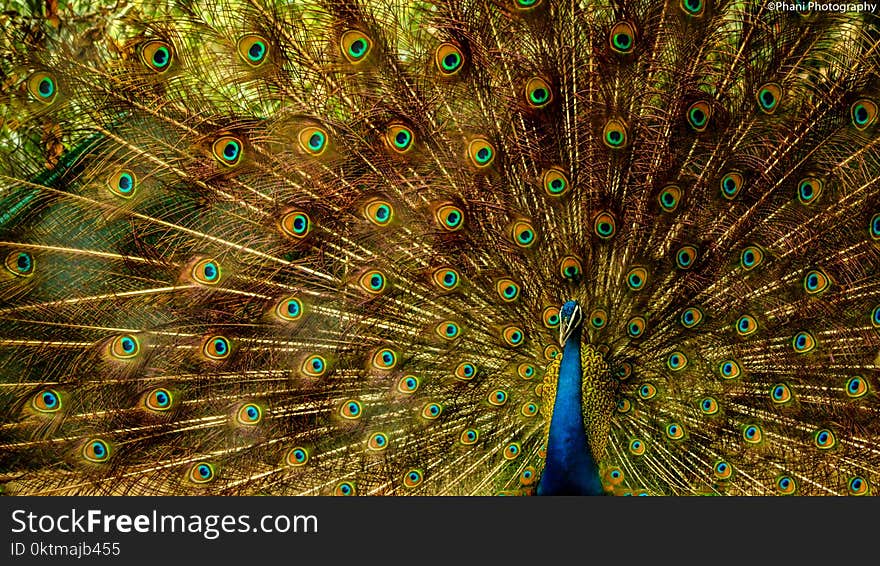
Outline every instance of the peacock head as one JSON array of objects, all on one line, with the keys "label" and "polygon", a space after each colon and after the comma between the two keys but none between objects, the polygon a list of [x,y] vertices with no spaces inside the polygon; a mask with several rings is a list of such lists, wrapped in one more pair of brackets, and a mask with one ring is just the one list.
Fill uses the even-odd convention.
[{"label": "peacock head", "polygon": [[581,310],[577,302],[573,300],[569,300],[563,304],[560,310],[560,323],[559,327],[560,331],[559,342],[562,348],[569,338],[577,331],[579,333],[583,319]]}]

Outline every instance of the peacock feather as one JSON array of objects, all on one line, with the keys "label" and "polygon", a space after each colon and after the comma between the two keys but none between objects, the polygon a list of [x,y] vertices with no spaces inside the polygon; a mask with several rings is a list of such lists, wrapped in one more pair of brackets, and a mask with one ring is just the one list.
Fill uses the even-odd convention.
[{"label": "peacock feather", "polygon": [[876,398],[880,322],[880,17],[868,11],[811,12],[794,4],[723,0],[154,0],[14,2],[4,14],[0,55],[0,485],[6,494],[598,494],[865,495],[880,482],[880,412]]}]

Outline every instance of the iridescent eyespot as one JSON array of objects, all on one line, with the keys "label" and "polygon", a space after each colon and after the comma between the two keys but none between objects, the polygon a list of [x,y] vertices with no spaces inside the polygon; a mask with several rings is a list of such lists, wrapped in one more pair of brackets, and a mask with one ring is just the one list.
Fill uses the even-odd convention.
[{"label": "iridescent eyespot", "polygon": [[683,196],[681,188],[676,185],[668,185],[662,189],[658,195],[658,201],[662,210],[668,213],[674,212],[677,208]]},{"label": "iridescent eyespot", "polygon": [[397,387],[397,391],[404,394],[411,394],[415,392],[419,387],[421,381],[415,376],[411,375],[407,375],[400,378]]},{"label": "iridescent eyespot", "polygon": [[795,480],[791,476],[782,475],[777,478],[775,484],[778,491],[783,495],[790,495],[794,494],[797,490],[797,484]]},{"label": "iridescent eyespot", "polygon": [[828,289],[830,285],[830,278],[821,269],[808,271],[803,280],[803,287],[806,292],[811,295],[819,294]]},{"label": "iridescent eyespot", "polygon": [[748,271],[753,269],[762,263],[764,259],[764,253],[762,249],[756,246],[749,246],[744,248],[740,255],[740,264],[744,269]]},{"label": "iridescent eyespot", "polygon": [[724,480],[728,479],[732,476],[733,470],[732,466],[727,462],[723,460],[719,460],[715,462],[713,468],[713,472],[716,478],[720,480]]},{"label": "iridescent eyespot", "polygon": [[372,434],[369,438],[367,442],[367,446],[369,450],[376,451],[380,451],[385,450],[388,446],[389,442],[387,434],[381,432],[377,432]]},{"label": "iridescent eyespot", "polygon": [[475,444],[479,438],[479,431],[472,428],[468,428],[462,432],[459,438],[459,442],[463,445],[468,446]]},{"label": "iridescent eyespot", "polygon": [[666,425],[665,430],[666,435],[669,439],[674,440],[679,440],[683,439],[685,434],[684,429],[680,424],[676,423],[671,423]]},{"label": "iridescent eyespot", "polygon": [[825,450],[833,448],[836,446],[837,442],[835,435],[830,429],[818,429],[813,435],[813,441],[815,446],[821,450]]},{"label": "iridescent eyespot", "polygon": [[503,457],[507,460],[513,460],[519,457],[521,450],[521,445],[517,442],[512,442],[505,447],[503,453]]},{"label": "iridescent eyespot", "polygon": [[54,413],[59,411],[62,407],[62,401],[61,397],[55,389],[43,389],[35,394],[31,400],[31,404],[32,408],[41,413]]},{"label": "iridescent eyespot", "polygon": [[550,344],[545,347],[543,353],[546,360],[551,360],[556,359],[560,352],[559,348],[555,344]]},{"label": "iridescent eyespot", "polygon": [[442,413],[442,406],[437,403],[429,403],[424,406],[421,412],[422,417],[429,420],[433,420],[439,417]]},{"label": "iridescent eyespot", "polygon": [[592,311],[590,315],[589,321],[592,327],[598,330],[604,328],[607,323],[608,317],[607,312],[603,309],[597,308]]},{"label": "iridescent eyespot", "polygon": [[446,204],[439,207],[435,213],[435,219],[442,228],[447,231],[456,231],[462,228],[464,224],[464,212],[458,207],[451,204]]},{"label": "iridescent eyespot", "polygon": [[515,9],[519,11],[529,11],[536,8],[542,4],[543,0],[513,0],[513,4]]},{"label": "iridescent eyespot", "polygon": [[406,153],[413,148],[415,137],[412,129],[402,124],[393,124],[387,127],[385,134],[385,140],[389,147],[394,151],[401,154]]},{"label": "iridescent eyespot", "polygon": [[750,444],[757,444],[762,442],[763,438],[763,433],[762,429],[757,425],[751,424],[745,426],[742,432],[742,436],[745,441]]},{"label": "iridescent eyespot", "polygon": [[638,390],[638,396],[643,400],[649,400],[655,397],[657,393],[657,389],[654,385],[649,383],[645,383],[640,386]]},{"label": "iridescent eyespot", "polygon": [[520,294],[520,287],[513,279],[504,278],[496,281],[495,286],[496,291],[500,297],[505,302],[511,302],[516,300]]},{"label": "iridescent eyespot", "polygon": [[147,409],[157,412],[164,412],[169,410],[173,407],[174,401],[174,396],[167,388],[156,388],[148,392],[144,398],[144,403]]},{"label": "iridescent eyespot", "polygon": [[627,362],[621,362],[618,366],[614,374],[616,378],[622,381],[627,380],[631,376],[633,371],[633,367],[631,363]]},{"label": "iridescent eyespot", "polygon": [[196,262],[190,271],[191,277],[198,283],[204,285],[214,285],[218,283],[222,276],[222,271],[219,263],[211,258],[205,258]]},{"label": "iridescent eyespot", "polygon": [[614,51],[621,54],[629,54],[634,50],[636,33],[633,26],[627,22],[619,22],[613,26],[609,34],[609,40],[610,48]]},{"label": "iridescent eyespot", "polygon": [[632,403],[627,399],[620,399],[616,405],[616,410],[620,413],[625,414],[629,412],[632,408]]},{"label": "iridescent eyespot", "polygon": [[85,442],[80,453],[87,461],[95,463],[103,463],[110,459],[111,451],[111,447],[107,442],[101,439],[90,439]]},{"label": "iridescent eyespot", "polygon": [[718,413],[720,409],[719,405],[717,401],[714,397],[708,396],[701,399],[698,404],[700,409],[703,414],[708,415],[714,415]]},{"label": "iridescent eyespot", "polygon": [[501,336],[502,339],[505,344],[512,347],[517,347],[523,344],[525,337],[525,331],[520,327],[511,325],[502,329]]},{"label": "iridescent eyespot", "polygon": [[35,72],[29,76],[26,82],[27,90],[34,99],[44,104],[51,104],[55,99],[58,92],[57,84],[54,78],[50,73],[44,72]]},{"label": "iridescent eyespot", "polygon": [[793,396],[790,387],[784,383],[777,383],[771,387],[770,394],[773,403],[778,404],[785,404],[790,402],[793,398]]},{"label": "iridescent eyespot", "polygon": [[638,291],[643,289],[647,281],[648,274],[646,269],[642,267],[635,267],[630,269],[626,276],[626,283],[629,289],[633,291]]},{"label": "iridescent eyespot", "polygon": [[875,213],[872,217],[869,228],[869,232],[871,237],[875,242],[880,240],[880,213]]},{"label": "iridescent eyespot", "polygon": [[489,403],[494,406],[502,406],[506,404],[508,400],[508,393],[501,389],[497,389],[491,392],[490,392],[487,398]]},{"label": "iridescent eyespot", "polygon": [[874,101],[867,99],[862,99],[852,104],[850,111],[852,123],[859,131],[863,131],[876,122],[878,114],[878,105]]},{"label": "iridescent eyespot", "polygon": [[759,109],[766,114],[770,114],[774,113],[778,106],[782,97],[782,87],[776,83],[767,83],[759,88],[756,94],[756,98],[758,103]]},{"label": "iridescent eyespot", "polygon": [[328,366],[326,359],[323,356],[316,354],[306,357],[301,366],[302,373],[309,377],[321,377],[327,372]]},{"label": "iridescent eyespot", "polygon": [[684,353],[679,351],[675,351],[668,356],[667,361],[667,367],[672,371],[679,371],[684,369],[688,364],[688,359]]},{"label": "iridescent eyespot", "polygon": [[236,421],[240,424],[249,426],[258,424],[262,420],[263,414],[263,409],[258,405],[254,403],[247,403],[240,407],[236,414]]},{"label": "iridescent eyespot", "polygon": [[549,84],[543,79],[539,77],[533,77],[527,81],[524,91],[525,100],[530,107],[537,109],[542,108],[550,104],[553,100],[553,92]]},{"label": "iridescent eyespot", "polygon": [[340,408],[339,413],[343,418],[351,420],[359,419],[363,413],[363,409],[362,405],[359,401],[351,399],[344,402]]},{"label": "iridescent eyespot", "polygon": [[703,15],[705,8],[703,0],[680,0],[680,7],[684,12],[687,15],[691,17],[700,17]]},{"label": "iridescent eyespot", "polygon": [[340,44],[342,55],[351,63],[356,64],[365,60],[372,48],[372,40],[365,34],[358,30],[350,30],[343,33],[341,37]]},{"label": "iridescent eyespot", "polygon": [[304,310],[303,304],[301,300],[295,297],[288,297],[278,302],[275,308],[275,313],[282,321],[294,321],[298,320],[302,317]]},{"label": "iridescent eyespot", "polygon": [[580,260],[573,256],[566,256],[560,261],[559,272],[562,277],[570,281],[574,281],[578,280],[582,273],[582,265]]},{"label": "iridescent eyespot", "polygon": [[527,417],[531,417],[535,416],[538,412],[538,406],[533,402],[528,402],[523,404],[520,411],[523,416]]},{"label": "iridescent eyespot", "polygon": [[12,275],[25,278],[33,275],[35,267],[35,262],[33,256],[29,252],[23,251],[14,251],[6,255],[4,262],[4,266]]},{"label": "iridescent eyespot", "polygon": [[880,328],[880,304],[872,310],[871,317],[871,321],[872,325],[876,328]]},{"label": "iridescent eyespot", "polygon": [[675,257],[677,266],[681,269],[684,270],[690,269],[694,264],[697,258],[697,251],[695,247],[690,245],[685,245],[678,250]]},{"label": "iridescent eyespot", "polygon": [[616,222],[614,216],[608,212],[600,212],[595,218],[593,223],[594,233],[600,238],[606,240],[612,238],[616,232]]},{"label": "iridescent eyespot", "polygon": [[423,474],[421,470],[416,469],[412,469],[405,473],[403,479],[403,483],[404,487],[409,488],[414,488],[421,484],[423,480]]},{"label": "iridescent eyespot", "polygon": [[552,197],[558,197],[563,195],[568,192],[570,185],[567,175],[559,168],[553,167],[544,171],[542,177],[542,185],[546,193]]},{"label": "iridescent eyespot", "polygon": [[376,198],[368,201],[363,208],[363,214],[366,219],[377,226],[384,227],[390,224],[394,217],[394,210],[391,203],[383,199]]},{"label": "iridescent eyespot", "polygon": [[202,353],[208,358],[212,360],[222,360],[228,358],[231,352],[231,346],[230,342],[226,337],[220,336],[209,336],[204,342],[202,349]]},{"label": "iridescent eyespot", "polygon": [[824,184],[822,180],[814,178],[805,178],[799,182],[797,191],[798,199],[802,204],[807,205],[811,204],[817,200],[822,191]]},{"label": "iridescent eyespot", "polygon": [[644,454],[646,449],[645,443],[639,439],[631,439],[628,448],[630,453],[634,455],[639,456]]},{"label": "iridescent eyespot", "polygon": [[334,495],[339,496],[355,496],[357,492],[355,486],[352,482],[346,481],[338,483],[334,489]]},{"label": "iridescent eyespot", "polygon": [[533,483],[537,477],[537,472],[534,467],[530,466],[525,467],[519,476],[521,485],[529,486]]},{"label": "iridescent eyespot", "polygon": [[310,217],[306,213],[299,211],[292,211],[285,214],[280,220],[279,225],[283,233],[288,236],[298,239],[302,239],[306,237],[311,230],[312,225]]},{"label": "iridescent eyespot", "polygon": [[468,362],[464,362],[459,364],[456,368],[454,372],[454,376],[458,379],[466,381],[472,380],[477,374],[477,367],[472,363]]},{"label": "iridescent eyespot", "polygon": [[134,195],[136,189],[137,181],[135,174],[129,170],[120,170],[111,175],[107,182],[107,187],[111,193],[119,197],[128,199]]},{"label": "iridescent eyespot", "polygon": [[435,326],[435,331],[436,335],[443,339],[452,341],[459,337],[461,333],[461,327],[456,323],[452,321],[444,321]]},{"label": "iridescent eyespot", "polygon": [[617,149],[627,146],[629,141],[627,125],[622,120],[615,118],[611,118],[606,124],[603,129],[602,140],[605,145],[612,149]]},{"label": "iridescent eyespot", "polygon": [[807,331],[800,331],[792,339],[792,347],[796,353],[803,354],[810,352],[817,346],[817,342],[811,333]]},{"label": "iridescent eyespot", "polygon": [[849,479],[847,483],[847,490],[850,496],[867,496],[870,490],[870,485],[867,479],[859,476],[856,476]]},{"label": "iridescent eyespot", "polygon": [[459,286],[461,279],[459,272],[455,269],[451,267],[442,267],[435,270],[432,274],[432,281],[443,290],[447,291],[451,291],[455,289]]},{"label": "iridescent eyespot", "polygon": [[687,111],[687,119],[692,129],[698,132],[702,132],[706,130],[711,116],[711,107],[706,101],[699,101],[692,104]]},{"label": "iridescent eyespot", "polygon": [[526,249],[531,247],[536,242],[537,238],[536,233],[532,225],[528,221],[520,220],[512,224],[509,231],[509,236],[512,242],[518,247]]},{"label": "iridescent eyespot", "polygon": [[730,172],[723,176],[720,183],[721,191],[722,196],[728,200],[732,200],[738,196],[744,185],[744,176],[738,172]]},{"label": "iridescent eyespot", "polygon": [[495,149],[489,141],[483,138],[476,138],[469,143],[467,149],[467,155],[472,165],[478,169],[483,169],[489,167],[495,159]]},{"label": "iridescent eyespot", "polygon": [[703,319],[703,313],[698,307],[689,307],[683,311],[679,318],[681,325],[687,328],[695,328]]},{"label": "iridescent eyespot", "polygon": [[542,321],[543,325],[547,328],[555,328],[559,326],[560,320],[560,315],[558,307],[548,306],[543,310],[542,315]]},{"label": "iridescent eyespot", "polygon": [[140,50],[140,56],[142,61],[148,69],[158,73],[164,73],[170,68],[173,57],[173,49],[170,43],[159,40],[150,40],[141,45]]},{"label": "iridescent eyespot", "polygon": [[269,53],[269,44],[266,39],[258,35],[245,35],[238,40],[237,45],[237,51],[239,56],[242,61],[252,67],[257,67],[266,61]]},{"label": "iridescent eyespot", "polygon": [[384,371],[388,371],[394,369],[397,365],[399,358],[397,352],[390,348],[381,348],[375,352],[371,358],[371,364],[373,368]]},{"label": "iridescent eyespot", "polygon": [[735,379],[741,375],[742,371],[738,362],[734,360],[725,360],[719,364],[719,372],[722,378],[728,380]]},{"label": "iridescent eyespot", "polygon": [[302,447],[296,447],[288,451],[286,458],[287,464],[294,467],[299,467],[303,466],[308,462],[310,455],[306,449]]},{"label": "iridescent eyespot", "polygon": [[374,269],[366,272],[359,278],[359,287],[364,291],[372,295],[380,295],[385,291],[387,282],[383,273]]},{"label": "iridescent eyespot", "polygon": [[863,397],[869,393],[869,384],[867,380],[860,376],[856,376],[849,379],[846,384],[846,393],[848,397],[855,399]]},{"label": "iridescent eyespot", "polygon": [[748,336],[754,334],[758,329],[758,324],[755,318],[747,314],[740,317],[735,324],[736,333],[742,336]]},{"label": "iridescent eyespot", "polygon": [[465,60],[464,55],[459,47],[451,43],[444,43],[439,46],[435,52],[435,63],[441,75],[448,77],[456,75],[462,70]]},{"label": "iridescent eyespot", "polygon": [[620,468],[615,466],[608,469],[606,471],[603,475],[606,482],[611,485],[614,486],[620,485],[624,480],[624,473]]},{"label": "iridescent eyespot", "polygon": [[527,363],[522,363],[517,366],[517,373],[521,378],[525,380],[529,380],[536,376],[536,369],[534,365]]},{"label": "iridescent eyespot", "polygon": [[632,338],[637,338],[643,335],[646,327],[646,319],[640,316],[637,316],[630,318],[626,325],[626,330],[628,335]]},{"label": "iridescent eyespot", "polygon": [[214,480],[216,476],[214,465],[207,462],[199,462],[190,467],[188,474],[188,479],[195,484],[203,484],[208,483]]},{"label": "iridescent eyespot", "polygon": [[136,336],[128,334],[124,334],[113,338],[109,345],[109,352],[112,357],[121,360],[131,359],[137,356],[140,352],[140,343]]},{"label": "iridescent eyespot", "polygon": [[325,152],[328,146],[328,133],[322,128],[315,126],[309,126],[300,130],[298,136],[298,141],[301,148],[308,154],[314,156],[320,156]]}]

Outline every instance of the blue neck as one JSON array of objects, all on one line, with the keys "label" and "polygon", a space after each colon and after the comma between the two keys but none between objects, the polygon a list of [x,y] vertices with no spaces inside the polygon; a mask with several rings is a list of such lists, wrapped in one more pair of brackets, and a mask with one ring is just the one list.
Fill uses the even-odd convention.
[{"label": "blue neck", "polygon": [[546,465],[537,489],[538,495],[602,495],[603,491],[597,465],[593,458],[584,426],[582,400],[581,334],[578,328],[567,340],[564,347],[549,435],[546,457]]}]

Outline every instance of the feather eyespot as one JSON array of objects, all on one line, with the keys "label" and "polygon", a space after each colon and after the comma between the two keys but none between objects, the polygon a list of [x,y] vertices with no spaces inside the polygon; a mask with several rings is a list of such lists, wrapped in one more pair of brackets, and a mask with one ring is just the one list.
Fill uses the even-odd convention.
[{"label": "feather eyespot", "polygon": [[744,248],[740,255],[740,265],[747,271],[751,270],[760,265],[764,260],[764,252],[758,246],[749,246]]},{"label": "feather eyespot", "polygon": [[754,334],[759,328],[757,321],[753,316],[746,314],[740,317],[735,324],[735,329],[738,335],[745,337]]},{"label": "feather eyespot", "polygon": [[727,462],[723,460],[717,460],[713,467],[713,472],[716,478],[720,480],[726,480],[732,478],[733,469],[731,465]]},{"label": "feather eyespot", "polygon": [[348,481],[344,481],[337,484],[333,492],[335,496],[356,496],[357,492],[354,483]]},{"label": "feather eyespot", "polygon": [[614,216],[608,212],[600,212],[595,218],[593,224],[595,234],[600,238],[604,240],[611,239],[616,233],[616,222]]},{"label": "feather eyespot", "polygon": [[82,457],[86,460],[93,463],[103,463],[109,460],[111,453],[111,447],[104,439],[95,438],[86,441],[83,445],[81,452]]},{"label": "feather eyespot", "polygon": [[700,17],[704,14],[705,6],[703,0],[680,0],[680,7],[688,17]]},{"label": "feather eyespot", "polygon": [[792,346],[795,352],[799,354],[803,354],[808,353],[815,349],[817,345],[817,343],[813,335],[808,331],[800,331],[792,339]]},{"label": "feather eyespot", "polygon": [[452,341],[458,338],[461,334],[461,327],[453,321],[444,321],[435,326],[435,331],[436,335],[445,340]]},{"label": "feather eyespot", "polygon": [[666,425],[664,430],[667,437],[671,440],[682,440],[685,436],[685,429],[679,424],[674,422]]},{"label": "feather eyespot", "polygon": [[814,445],[821,450],[828,450],[834,448],[837,444],[837,440],[833,432],[830,429],[825,428],[814,431],[813,438]]},{"label": "feather eyespot", "polygon": [[399,356],[397,352],[390,348],[380,348],[371,356],[371,366],[375,369],[382,371],[389,371],[395,368],[399,361]]},{"label": "feather eyespot", "polygon": [[604,309],[598,308],[591,312],[589,320],[592,327],[598,330],[603,328],[606,326],[608,318],[607,312]]},{"label": "feather eyespot", "polygon": [[173,49],[170,43],[159,40],[150,40],[141,45],[140,50],[140,56],[143,63],[149,70],[160,74],[166,72],[171,66],[174,55]]},{"label": "feather eyespot", "polygon": [[658,393],[657,389],[653,384],[649,383],[645,383],[640,386],[638,390],[638,396],[643,400],[649,400],[655,397]]},{"label": "feather eyespot", "polygon": [[312,227],[312,223],[309,215],[301,211],[292,211],[283,215],[278,225],[284,235],[297,239],[303,239],[308,235]]},{"label": "feather eyespot", "polygon": [[771,387],[770,396],[774,404],[785,405],[793,400],[793,395],[790,387],[785,383],[777,383]]},{"label": "feather eyespot", "polygon": [[851,121],[858,131],[864,131],[877,121],[878,111],[878,105],[874,101],[867,99],[863,99],[852,104],[850,112],[851,116]]},{"label": "feather eyespot", "polygon": [[30,75],[26,82],[26,86],[29,93],[33,98],[41,103],[48,105],[54,102],[58,93],[58,89],[56,81],[53,75],[47,72],[39,71]]},{"label": "feather eyespot", "polygon": [[686,368],[688,364],[688,359],[684,353],[679,351],[675,351],[668,356],[667,361],[667,367],[672,371],[680,371]]},{"label": "feather eyespot", "polygon": [[688,328],[693,328],[700,324],[703,319],[703,312],[697,307],[689,307],[684,310],[680,316],[680,322],[683,327]]},{"label": "feather eyespot", "polygon": [[688,109],[686,114],[688,123],[693,130],[697,132],[702,132],[706,130],[712,114],[711,108],[708,102],[703,101],[699,101],[692,104]]},{"label": "feather eyespot", "polygon": [[389,442],[388,435],[382,432],[377,432],[372,434],[369,438],[367,442],[367,446],[369,450],[374,451],[381,451],[385,450],[388,446]]},{"label": "feather eyespot", "polygon": [[464,213],[462,209],[452,204],[443,204],[435,211],[435,219],[441,228],[447,231],[451,232],[459,230],[464,226]]},{"label": "feather eyespot", "polygon": [[542,321],[543,325],[547,328],[553,329],[558,327],[560,322],[560,315],[558,307],[548,306],[543,310],[542,315]]},{"label": "feather eyespot", "polygon": [[619,400],[616,405],[616,409],[619,413],[624,414],[629,413],[632,408],[632,404],[629,400],[624,398]]},{"label": "feather eyespot", "polygon": [[269,44],[267,40],[259,35],[252,34],[243,36],[237,41],[237,50],[239,58],[245,63],[252,67],[258,67],[264,63],[267,59],[269,54]]},{"label": "feather eyespot", "polygon": [[738,172],[730,172],[723,176],[720,183],[722,196],[726,199],[731,200],[735,199],[741,191],[744,185],[744,176]]},{"label": "feather eyespot", "polygon": [[397,385],[397,391],[404,394],[412,394],[418,389],[420,384],[420,380],[415,376],[411,375],[407,375],[400,378]]},{"label": "feather eyespot", "polygon": [[523,404],[520,411],[523,416],[528,417],[532,417],[538,414],[538,406],[533,402],[528,402]]},{"label": "feather eyespot", "polygon": [[626,325],[627,334],[632,338],[639,338],[644,334],[646,327],[646,319],[641,316],[636,316],[629,319]]},{"label": "feather eyespot", "polygon": [[814,203],[819,197],[824,187],[822,180],[810,177],[801,180],[798,185],[797,195],[799,200],[802,204],[807,205]]},{"label": "feather eyespot", "polygon": [[867,479],[859,476],[856,476],[849,479],[847,483],[847,490],[849,495],[856,496],[864,496],[869,494],[870,490],[870,484]]},{"label": "feather eyespot", "polygon": [[745,441],[750,444],[760,444],[763,440],[763,431],[760,426],[753,424],[744,427],[742,432],[742,436]]},{"label": "feather eyespot", "polygon": [[803,287],[806,292],[811,295],[816,295],[821,293],[828,289],[830,285],[830,279],[825,272],[820,269],[808,271],[803,280]]},{"label": "feather eyespot", "polygon": [[458,379],[464,381],[469,381],[476,377],[477,373],[477,367],[473,363],[467,362],[463,362],[456,367],[454,371],[454,376]]},{"label": "feather eyespot", "polygon": [[602,138],[604,144],[611,149],[619,149],[627,146],[629,141],[627,124],[620,119],[614,118],[608,121],[604,127]]},{"label": "feather eyespot", "polygon": [[513,223],[509,230],[509,236],[512,242],[518,247],[525,249],[531,248],[537,240],[537,236],[534,228],[528,221],[520,220]]},{"label": "feather eyespot", "polygon": [[684,270],[690,269],[696,261],[697,257],[697,249],[693,246],[689,245],[685,245],[676,252],[675,260],[678,268]]},{"label": "feather eyespot", "polygon": [[303,302],[299,299],[295,297],[288,297],[278,302],[274,311],[277,317],[282,320],[289,322],[299,320],[303,315],[304,309]]},{"label": "feather eyespot", "polygon": [[628,271],[626,278],[626,282],[629,289],[633,291],[640,291],[645,287],[648,276],[647,270],[642,267],[634,267]]},{"label": "feather eyespot", "polygon": [[871,237],[875,242],[880,241],[880,213],[877,213],[872,216],[869,226],[869,233]]},{"label": "feather eyespot", "polygon": [[309,377],[321,377],[327,373],[328,365],[326,358],[318,354],[314,354],[306,357],[301,366],[301,370],[303,374]]},{"label": "feather eyespot", "polygon": [[204,484],[212,482],[216,477],[216,473],[214,465],[208,462],[199,462],[190,467],[187,477],[193,484]]},{"label": "feather eyespot", "polygon": [[512,442],[505,447],[503,451],[503,457],[507,460],[513,460],[519,457],[521,453],[521,445],[517,442]]},{"label": "feather eyespot", "polygon": [[134,173],[129,170],[120,170],[111,175],[107,182],[107,187],[110,192],[116,196],[127,199],[131,198],[134,194],[137,186],[137,179]]},{"label": "feather eyespot", "polygon": [[423,482],[424,476],[422,471],[417,469],[412,469],[405,473],[403,479],[403,483],[404,487],[411,489],[419,486]]},{"label": "feather eyespot", "polygon": [[738,378],[741,374],[742,370],[738,362],[734,360],[725,360],[719,364],[718,368],[722,379],[729,380]]},{"label": "feather eyespot", "polygon": [[554,360],[559,356],[560,352],[559,348],[554,344],[550,344],[545,347],[543,351],[544,357],[547,360]]},{"label": "feather eyespot", "polygon": [[533,77],[526,82],[524,93],[526,102],[531,108],[538,109],[544,108],[553,101],[553,92],[548,82],[539,77]]},{"label": "feather eyespot", "polygon": [[355,64],[363,62],[369,54],[372,48],[373,42],[367,35],[358,30],[348,30],[342,34],[340,41],[340,46],[342,54],[350,63]]},{"label": "feather eyespot", "polygon": [[113,358],[120,360],[128,360],[137,357],[140,352],[140,343],[136,336],[128,334],[124,334],[113,338],[109,344],[108,351]]},{"label": "feather eyespot", "polygon": [[378,270],[367,270],[359,279],[358,284],[362,290],[371,295],[380,295],[386,290],[387,282],[385,275]]},{"label": "feather eyespot", "polygon": [[344,402],[339,410],[339,414],[344,418],[350,420],[355,420],[361,418],[363,411],[363,406],[359,401],[351,399]]},{"label": "feather eyespot", "polygon": [[375,225],[381,227],[386,227],[394,220],[394,209],[391,203],[384,199],[376,198],[368,201],[363,208],[363,214],[366,219]]},{"label": "feather eyespot", "polygon": [[679,186],[675,185],[666,185],[658,195],[658,201],[661,208],[664,212],[670,213],[675,211],[681,202],[683,196],[683,192]]},{"label": "feather eyespot", "polygon": [[35,260],[31,253],[24,251],[13,251],[5,256],[4,266],[8,272],[17,277],[27,278],[33,275],[35,268]]},{"label": "feather eyespot", "polygon": [[634,27],[629,23],[624,21],[618,23],[613,26],[609,34],[609,44],[611,49],[615,52],[621,54],[628,54],[632,52],[635,46],[636,35]]},{"label": "feather eyespot", "polygon": [[527,466],[519,475],[521,485],[526,485],[524,486],[532,485],[537,477],[537,472],[533,466]]},{"label": "feather eyespot", "polygon": [[502,329],[501,336],[502,339],[505,344],[512,347],[517,347],[522,345],[525,340],[525,332],[520,326],[511,325]]},{"label": "feather eyespot", "polygon": [[612,486],[617,486],[622,484],[625,478],[623,470],[616,466],[607,469],[603,475],[606,483]]},{"label": "feather eyespot", "polygon": [[320,156],[327,150],[329,137],[327,131],[322,128],[315,126],[309,126],[300,130],[297,137],[301,149],[311,156]]},{"label": "feather eyespot", "polygon": [[552,167],[543,172],[542,177],[542,185],[547,195],[554,197],[559,197],[568,192],[570,185],[567,175],[560,168]]},{"label": "feather eyespot", "polygon": [[540,6],[543,2],[543,0],[513,0],[513,5],[516,10],[521,11],[529,11],[534,9]]},{"label": "feather eyespot", "polygon": [[190,275],[194,281],[202,285],[216,285],[221,280],[222,272],[220,264],[215,260],[211,258],[204,258],[196,262],[190,270]]},{"label": "feather eyespot", "polygon": [[302,447],[295,447],[288,451],[285,460],[287,464],[293,467],[299,467],[303,466],[308,462],[310,455],[306,449]]},{"label": "feather eyespot", "polygon": [[871,315],[871,323],[874,328],[880,328],[880,304],[872,310]]},{"label": "feather eyespot", "polygon": [[463,69],[465,61],[464,55],[459,47],[451,43],[443,43],[435,50],[435,63],[441,75],[445,77],[450,77],[456,75]]},{"label": "feather eyespot", "polygon": [[645,453],[646,449],[645,443],[639,439],[632,439],[629,444],[629,452],[634,455],[637,456],[643,455]]},{"label": "feather eyespot", "polygon": [[440,417],[441,413],[442,415],[443,407],[439,404],[434,402],[430,402],[424,406],[421,412],[422,417],[428,420],[434,420]]},{"label": "feather eyespot", "polygon": [[756,94],[756,98],[758,103],[759,109],[766,114],[773,114],[777,108],[781,100],[783,91],[779,84],[775,83],[767,83],[759,88]]},{"label": "feather eyespot", "polygon": [[56,390],[52,389],[43,389],[35,394],[31,399],[31,407],[40,413],[48,414],[60,411],[62,407],[62,398]]},{"label": "feather eyespot", "polygon": [[798,487],[796,481],[791,477],[786,475],[782,475],[777,478],[775,482],[775,486],[781,495],[792,495],[796,492]]},{"label": "feather eyespot", "polygon": [[442,267],[435,270],[432,274],[432,281],[444,291],[451,291],[455,289],[459,286],[461,279],[459,272],[455,269],[451,267]]},{"label": "feather eyespot", "polygon": [[506,404],[508,400],[508,396],[507,392],[501,389],[497,389],[491,392],[490,392],[487,399],[490,404],[494,406],[502,406]]},{"label": "feather eyespot", "polygon": [[846,393],[849,398],[856,399],[866,396],[869,392],[869,385],[867,380],[863,377],[859,376],[848,378],[845,388]]},{"label": "feather eyespot", "polygon": [[500,297],[505,302],[512,302],[519,298],[520,292],[520,287],[513,279],[503,278],[496,281],[495,286],[496,291]]},{"label": "feather eyespot", "polygon": [[703,398],[699,401],[698,405],[702,413],[709,416],[714,415],[718,413],[720,409],[719,405],[717,401],[714,397],[708,396]]},{"label": "feather eyespot", "polygon": [[474,445],[478,441],[479,437],[479,430],[472,428],[468,428],[461,433],[459,437],[459,441],[462,445],[469,446]]},{"label": "feather eyespot", "polygon": [[404,154],[408,152],[413,148],[415,141],[415,136],[412,129],[402,124],[390,124],[385,133],[385,141],[388,146],[397,153]]},{"label": "feather eyespot", "polygon": [[559,272],[562,277],[572,282],[576,282],[580,277],[582,273],[582,265],[580,260],[573,256],[566,256],[560,261]]},{"label": "feather eyespot", "polygon": [[218,335],[210,336],[204,341],[201,351],[203,355],[210,360],[217,361],[224,360],[230,356],[232,349],[231,343],[228,338]]},{"label": "feather eyespot", "polygon": [[168,389],[159,387],[151,390],[144,397],[144,406],[151,411],[158,412],[165,412],[170,410],[174,404],[174,395]]},{"label": "feather eyespot", "polygon": [[517,366],[517,373],[519,377],[525,380],[529,380],[536,376],[536,369],[534,365],[527,363],[522,363]]},{"label": "feather eyespot", "polygon": [[467,155],[470,162],[477,170],[488,168],[494,160],[495,156],[495,150],[492,144],[486,138],[476,138],[469,143],[467,147]]},{"label": "feather eyespot", "polygon": [[633,371],[633,367],[631,363],[627,362],[621,362],[618,367],[614,374],[617,379],[622,381],[627,380],[631,376]]},{"label": "feather eyespot", "polygon": [[258,405],[254,403],[248,403],[241,406],[236,413],[235,418],[240,425],[252,426],[260,423],[263,417],[263,409]]}]

